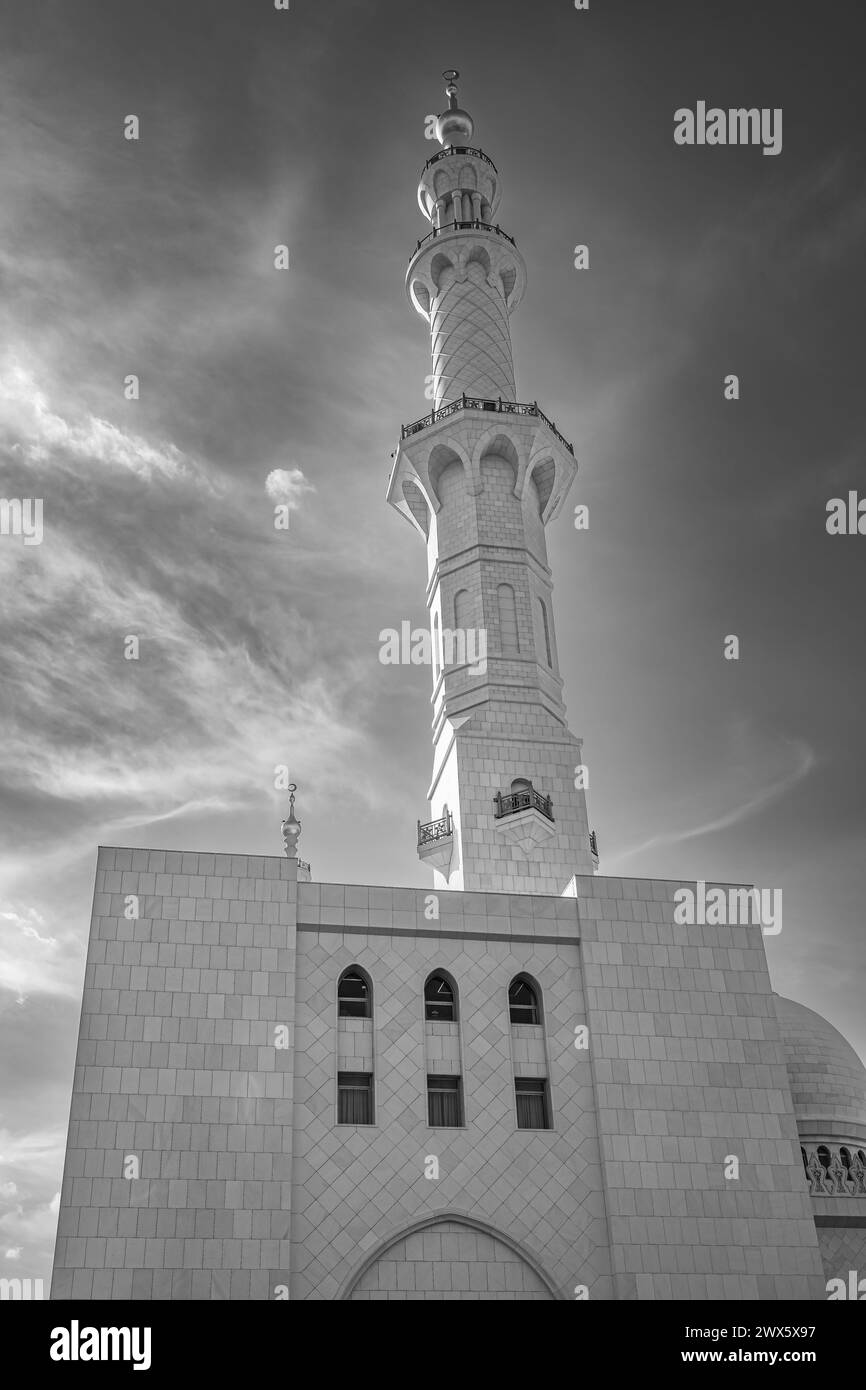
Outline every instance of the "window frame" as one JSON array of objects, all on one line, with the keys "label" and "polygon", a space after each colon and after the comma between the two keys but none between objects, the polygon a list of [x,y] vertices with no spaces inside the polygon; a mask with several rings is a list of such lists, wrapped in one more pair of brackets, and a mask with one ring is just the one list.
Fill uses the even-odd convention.
[{"label": "window frame", "polygon": [[[427,1113],[428,1128],[438,1129],[465,1128],[465,1115],[462,1074],[458,1075],[447,1073],[428,1073],[426,1089]],[[452,1124],[435,1122],[431,1112],[431,1097],[436,1094],[443,1095],[454,1095],[456,1102],[457,1121]]]},{"label": "window frame", "polygon": [[[435,970],[430,973],[425,981],[423,992],[424,1004],[424,1017],[425,1023],[457,1023],[459,1019],[458,991],[455,983],[445,971]],[[431,1017],[428,1009],[437,1007],[434,1001],[428,1000],[428,990],[435,981],[441,982],[449,989],[451,998],[449,1002],[438,1007],[452,1010],[449,1017]]]},{"label": "window frame", "polygon": [[[375,1081],[373,1072],[355,1072],[337,1071],[337,1126],[363,1127],[375,1126]],[[368,1097],[369,1119],[358,1119],[354,1118],[346,1119],[341,1118],[341,1098],[345,1093],[358,1092]],[[366,1085],[357,1085],[347,1084],[346,1078],[364,1079]]]},{"label": "window frame", "polygon": [[[514,1085],[515,1101],[515,1112],[518,1129],[537,1132],[544,1131],[551,1131],[553,1127],[549,1080],[548,1078],[528,1077],[515,1077]],[[526,1096],[541,1096],[541,1101],[543,1118],[545,1123],[541,1125],[533,1124],[521,1124],[521,1107],[518,1099],[521,1095]]]},{"label": "window frame", "polygon": [[[367,973],[355,964],[346,968],[340,975],[337,986],[337,1013],[338,1019],[351,1018],[368,1018],[372,1020],[373,1014],[373,992],[372,983]],[[344,999],[342,995],[343,983],[348,979],[357,979],[363,987],[364,991],[362,998],[356,1001],[348,996]],[[363,1012],[344,1010],[343,1004],[359,1003],[363,1005]]]}]

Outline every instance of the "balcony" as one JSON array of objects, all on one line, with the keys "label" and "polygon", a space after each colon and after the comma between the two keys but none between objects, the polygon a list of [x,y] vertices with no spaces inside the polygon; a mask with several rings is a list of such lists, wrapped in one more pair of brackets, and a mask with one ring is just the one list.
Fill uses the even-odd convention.
[{"label": "balcony", "polygon": [[422,825],[419,819],[417,829],[417,850],[419,859],[424,863],[438,869],[447,879],[449,872],[454,846],[453,827],[453,818],[446,806],[444,817]]},{"label": "balcony", "polygon": [[466,221],[449,222],[438,228],[434,228],[416,243],[416,250],[410,254],[409,261],[412,261],[426,241],[451,232],[465,230],[481,230],[493,232],[516,247],[516,240],[507,234],[498,224],[491,224],[478,219]]},{"label": "balcony", "polygon": [[480,159],[490,165],[494,172],[498,172],[494,163],[482,150],[471,147],[448,146],[433,155],[424,165],[424,171],[440,160],[453,155],[466,155]]},{"label": "balcony", "polygon": [[527,779],[516,779],[509,793],[497,792],[494,798],[494,828],[498,837],[527,857],[532,857],[556,833],[551,798],[535,790]]},{"label": "balcony", "polygon": [[554,821],[551,798],[544,795],[531,788],[504,795],[498,791],[494,799],[496,808],[494,814],[497,819],[523,811],[534,809],[540,812],[550,820]]},{"label": "balcony", "polygon": [[500,398],[492,400],[466,396],[464,392],[462,397],[401,428],[401,441],[406,439],[464,409],[475,409],[520,416],[532,416],[544,421],[556,437],[573,457],[575,448],[561,434],[539,407],[537,402],[523,403],[504,401]]},{"label": "balcony", "polygon": [[444,817],[429,823],[423,824],[418,820],[418,848],[438,841],[453,834],[453,820],[449,811]]}]

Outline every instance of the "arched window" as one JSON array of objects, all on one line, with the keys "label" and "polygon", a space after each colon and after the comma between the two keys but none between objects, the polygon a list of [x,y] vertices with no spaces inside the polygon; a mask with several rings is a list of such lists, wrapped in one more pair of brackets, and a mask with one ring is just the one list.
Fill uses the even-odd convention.
[{"label": "arched window", "polygon": [[425,1020],[433,1022],[452,1022],[457,1020],[457,1005],[456,992],[450,981],[443,974],[435,973],[428,978],[424,988],[425,1010]]},{"label": "arched window", "polygon": [[454,596],[454,607],[455,629],[464,632],[472,625],[472,600],[468,589],[461,589]]},{"label": "arched window", "polygon": [[[543,1036],[539,1036],[543,1022],[540,991],[535,983],[526,976],[518,975],[512,980],[508,990],[509,1013],[510,1017],[512,1062],[514,1069],[515,1108],[518,1129],[535,1130],[552,1129],[551,1102],[547,1055]],[[525,1025],[539,1025],[537,1031],[521,1031]]]},{"label": "arched window", "polygon": [[367,977],[355,966],[343,972],[338,985],[338,1017],[346,1017],[367,1018],[372,1017],[372,991]]},{"label": "arched window", "polygon": [[545,649],[547,666],[552,669],[553,665],[548,616],[546,606],[543,600],[539,596],[538,603],[540,614],[541,629],[543,634]]},{"label": "arched window", "polygon": [[511,1024],[539,1024],[541,1020],[537,994],[533,986],[525,979],[518,977],[512,981],[508,991],[510,1018]]},{"label": "arched window", "polygon": [[805,1148],[801,1146],[800,1151],[803,1164],[805,1172],[806,1172],[808,1176],[808,1161],[806,1152]]},{"label": "arched window", "polygon": [[500,584],[497,590],[500,636],[500,647],[502,655],[518,655],[520,650],[516,609],[514,590],[509,584]]},{"label": "arched window", "polygon": [[829,1149],[823,1145],[819,1145],[817,1149],[817,1156],[821,1164],[825,1170],[829,1169],[831,1158]]},{"label": "arched window", "polygon": [[848,1148],[842,1145],[839,1152],[841,1163],[845,1167],[846,1171],[850,1170],[852,1160],[850,1152]]}]

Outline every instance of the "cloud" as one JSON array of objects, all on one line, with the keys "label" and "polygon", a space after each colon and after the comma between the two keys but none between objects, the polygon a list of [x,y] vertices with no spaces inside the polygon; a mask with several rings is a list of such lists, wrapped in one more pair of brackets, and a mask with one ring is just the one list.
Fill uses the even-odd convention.
[{"label": "cloud", "polygon": [[[768,805],[778,800],[808,775],[816,765],[816,756],[812,748],[803,741],[794,739],[785,741],[793,757],[793,765],[779,777],[725,811],[721,811],[712,817],[688,828],[658,834],[622,852],[617,858],[625,860],[659,847],[680,844],[729,828],[756,815]],[[741,770],[742,779],[750,777],[748,767]]]},{"label": "cloud", "polygon": [[51,409],[46,392],[38,385],[34,376],[14,355],[9,354],[0,367],[0,439],[12,456],[33,467],[55,466],[59,460],[69,469],[92,464],[129,471],[148,481],[155,472],[171,478],[200,476],[198,468],[172,444],[157,445],[139,435],[127,433],[107,421],[85,413],[78,422],[71,423]]},{"label": "cloud", "polygon": [[301,469],[295,467],[290,469],[275,469],[268,474],[265,484],[265,491],[272,501],[286,503],[291,510],[299,507],[301,497],[306,493],[315,491],[315,487],[306,480]]}]

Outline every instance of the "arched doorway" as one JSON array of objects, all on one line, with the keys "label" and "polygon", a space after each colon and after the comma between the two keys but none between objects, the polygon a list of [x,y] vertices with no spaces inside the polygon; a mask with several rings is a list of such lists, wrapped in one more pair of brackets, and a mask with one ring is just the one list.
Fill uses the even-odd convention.
[{"label": "arched doorway", "polygon": [[551,1301],[556,1297],[538,1270],[513,1244],[492,1231],[465,1220],[445,1217],[428,1221],[397,1237],[364,1266],[343,1297],[351,1301],[424,1300],[459,1300],[482,1301],[505,1300]]}]

